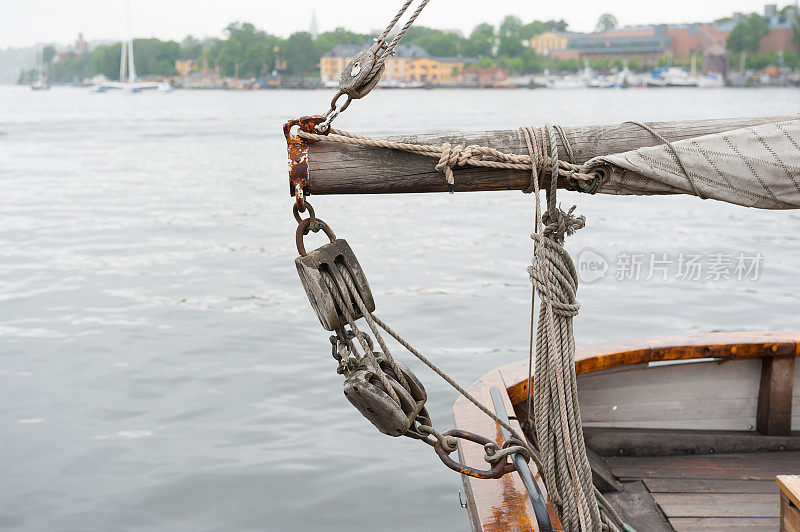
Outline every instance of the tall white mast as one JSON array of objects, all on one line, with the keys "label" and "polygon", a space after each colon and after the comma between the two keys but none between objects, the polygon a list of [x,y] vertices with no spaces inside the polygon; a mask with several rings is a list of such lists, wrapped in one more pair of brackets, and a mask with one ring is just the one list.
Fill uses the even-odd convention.
[{"label": "tall white mast", "polygon": [[131,14],[131,7],[130,0],[126,1],[126,11],[127,17],[126,21],[124,38],[121,42],[120,72],[119,83],[134,83],[136,80],[136,75],[134,59],[132,31]]},{"label": "tall white mast", "polygon": [[128,55],[128,81],[133,84],[136,80],[136,75],[134,59],[132,30],[131,13],[131,2],[128,0],[127,5],[127,15]]},{"label": "tall white mast", "polygon": [[121,42],[121,52],[120,67],[119,82],[124,83],[125,81],[127,53],[126,55],[127,40],[123,39]]},{"label": "tall white mast", "polygon": [[43,47],[40,47],[37,60],[37,81],[44,82],[44,68],[43,51]]}]

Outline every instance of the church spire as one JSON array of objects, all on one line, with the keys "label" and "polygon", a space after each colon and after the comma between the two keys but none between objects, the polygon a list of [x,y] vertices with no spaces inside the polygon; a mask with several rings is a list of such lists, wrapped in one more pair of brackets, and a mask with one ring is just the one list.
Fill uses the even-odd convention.
[{"label": "church spire", "polygon": [[312,39],[316,40],[319,34],[319,31],[316,16],[315,10],[312,10],[311,22],[310,23],[309,32],[312,38]]}]

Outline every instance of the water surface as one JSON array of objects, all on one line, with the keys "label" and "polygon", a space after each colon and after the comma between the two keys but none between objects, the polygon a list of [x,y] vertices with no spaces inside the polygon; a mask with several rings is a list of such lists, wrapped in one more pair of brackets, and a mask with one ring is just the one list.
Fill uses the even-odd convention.
[{"label": "water surface", "polygon": [[[459,476],[443,467],[427,445],[381,435],[344,400],[327,337],[310,308],[294,269],[294,223],[290,211],[281,125],[286,118],[325,111],[332,94],[326,91],[123,93],[92,94],[82,89],[55,88],[46,93],[2,86],[0,102],[0,529],[105,531],[126,530],[464,530],[469,523],[458,503]],[[525,268],[531,255],[532,198],[517,192],[312,198],[317,213],[352,244],[372,286],[380,315],[461,382],[470,383],[494,367],[526,357],[530,289]],[[662,198],[591,197],[563,192],[561,202],[578,204],[589,223],[567,243],[573,253],[594,249],[613,264],[620,253],[762,253],[764,262],[757,281],[614,280],[614,276],[580,287],[582,309],[575,326],[578,343],[724,330],[798,329],[799,213],[759,211],[686,197]],[[380,91],[352,105],[336,125],[367,134],[513,128],[524,123],[582,124],[800,113],[798,89],[728,90],[672,90],[486,91]],[[398,352],[427,385],[431,415],[438,427],[450,427],[455,393],[422,366]]]}]

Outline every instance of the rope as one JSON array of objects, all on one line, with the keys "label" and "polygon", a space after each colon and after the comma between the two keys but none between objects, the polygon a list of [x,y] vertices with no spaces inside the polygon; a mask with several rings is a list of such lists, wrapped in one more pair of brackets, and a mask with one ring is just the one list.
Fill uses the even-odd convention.
[{"label": "rope", "polygon": [[531,177],[536,203],[533,262],[528,269],[534,289],[541,301],[537,326],[535,374],[531,380],[533,334],[529,351],[528,412],[532,398],[535,430],[549,496],[558,509],[565,528],[569,532],[610,530],[618,531],[619,516],[611,510],[608,515],[601,514],[585,449],[577,392],[574,353],[575,349],[572,319],[578,313],[580,306],[576,298],[578,279],[574,264],[563,246],[564,239],[585,225],[585,218],[574,215],[575,206],[565,213],[556,204],[558,170],[560,166],[557,140],[559,136],[568,158],[574,156],[562,129],[549,125],[542,128],[540,139],[532,126],[520,128],[533,161],[539,151],[550,154],[552,173],[550,187],[547,191],[547,210],[540,220],[541,208],[537,175]]},{"label": "rope", "polygon": [[[404,390],[411,391],[380,333],[379,326],[481,411],[511,434],[533,460],[545,481],[550,499],[556,507],[568,532],[609,531],[630,530],[593,486],[591,470],[586,453],[578,402],[574,357],[575,346],[571,320],[581,308],[576,299],[577,275],[573,262],[562,246],[566,237],[585,225],[585,217],[574,215],[575,206],[565,212],[556,205],[558,177],[566,175],[576,179],[596,179],[596,174],[581,174],[574,170],[576,164],[559,160],[558,136],[568,157],[574,161],[572,149],[562,129],[547,125],[539,133],[531,126],[520,128],[528,150],[528,155],[509,154],[481,146],[419,145],[376,139],[332,129],[333,137],[301,132],[302,136],[309,139],[396,149],[438,158],[436,169],[444,174],[449,185],[454,185],[453,168],[468,165],[531,170],[531,190],[535,195],[535,211],[533,264],[528,269],[533,286],[532,297],[531,335],[529,345],[528,412],[533,411],[537,445],[532,446],[512,427],[479,401],[378,317],[369,312],[358,291],[352,274],[347,267],[337,264],[322,277],[364,352],[364,356],[393,400],[400,405],[400,400],[374,354],[369,336],[358,330],[354,317],[358,312],[364,318]],[[439,441],[443,448],[452,450],[455,444],[428,425],[427,420],[406,434],[432,445]],[[550,186],[546,192],[547,210],[542,214],[539,180],[541,172],[550,170]],[[541,301],[537,326],[535,376],[533,372],[533,329],[535,296],[538,292]],[[512,454],[512,450],[495,451],[487,456],[489,461]],[[351,351],[355,344],[347,340]],[[513,452],[522,452],[517,446]]]},{"label": "rope", "polygon": [[[529,337],[528,375],[527,384],[528,395],[527,400],[527,411],[529,416],[531,415],[532,385],[532,375],[533,345],[535,322],[535,288],[532,284],[531,289],[531,313]],[[522,192],[527,193],[534,192],[535,203],[534,224],[534,232],[538,234],[540,231],[541,217],[541,205],[539,175],[539,170],[536,165],[532,165],[531,172],[531,186]],[[528,126],[522,126],[520,130],[526,142],[528,150],[531,155],[532,160],[541,160],[541,148],[537,137],[535,128]],[[534,262],[536,259],[536,253],[538,246],[534,245]]]},{"label": "rope", "polygon": [[[481,402],[455,381],[445,372],[411,345],[390,327],[373,314],[371,317],[382,328],[399,343],[422,362],[426,365],[475,406],[483,412],[499,425],[506,429],[516,439],[522,442],[526,441],[516,430],[507,423],[501,419],[492,411],[481,403]],[[525,445],[538,468],[541,464],[530,446]]]},{"label": "rope", "polygon": [[[367,336],[358,329],[353,318],[355,313],[351,303],[354,302],[369,325],[385,356],[404,388],[409,392],[409,386],[376,326],[380,327],[396,340],[405,348],[436,373],[468,400],[501,426],[508,430],[517,441],[524,442],[524,438],[512,427],[501,419],[456,382],[433,362],[416,349],[384,322],[368,310],[356,288],[355,282],[349,269],[340,265],[334,265],[340,276],[334,275],[330,272],[324,272],[323,277],[327,287],[333,296],[339,309],[343,314],[354,334],[359,340],[366,357],[389,394],[400,405],[400,401],[386,375],[380,368],[379,364],[368,343]],[[421,425],[418,431],[434,435],[446,449],[452,449],[452,440],[445,441],[433,428],[425,429]],[[537,468],[541,466],[531,448],[526,446],[526,453],[534,458]],[[339,282],[337,276],[344,280],[344,286]]]},{"label": "rope", "polygon": [[370,137],[331,128],[328,136],[298,130],[298,135],[306,140],[338,143],[400,150],[430,157],[437,159],[436,170],[444,174],[449,192],[453,193],[455,188],[453,169],[466,166],[538,171],[534,179],[538,179],[538,172],[550,170],[553,176],[551,187],[556,186],[558,176],[590,182],[598,178],[598,174],[594,172],[586,173],[581,172],[581,165],[559,160],[542,152],[530,152],[526,155],[506,153],[493,148],[474,145],[464,146],[445,143],[440,146],[405,143]]},{"label": "rope", "polygon": [[[352,308],[351,298],[349,294],[343,294],[341,288],[335,280],[330,272],[324,272],[322,276],[326,284],[329,291],[333,296],[339,309],[347,320],[350,327],[361,344],[364,356],[372,367],[373,371],[378,377],[383,385],[388,395],[400,406],[401,402],[388,378],[381,368],[366,337],[357,327],[353,318],[354,312]],[[348,346],[353,349],[353,344],[349,342]]]},{"label": "rope", "polygon": [[[367,79],[372,79],[378,72],[388,58],[393,55],[396,46],[413,24],[430,0],[423,0],[418,7],[381,55],[376,58],[376,61]],[[388,35],[411,4],[413,0],[407,0],[403,5],[378,39],[384,42]]]},{"label": "rope", "polygon": [[636,121],[627,121],[623,123],[627,123],[638,126],[645,130],[660,140],[664,143],[683,173],[690,185],[694,194],[702,199],[708,199],[708,197],[701,193],[694,179],[688,171],[679,155],[677,150],[673,144],[660,134],[647,125]]}]

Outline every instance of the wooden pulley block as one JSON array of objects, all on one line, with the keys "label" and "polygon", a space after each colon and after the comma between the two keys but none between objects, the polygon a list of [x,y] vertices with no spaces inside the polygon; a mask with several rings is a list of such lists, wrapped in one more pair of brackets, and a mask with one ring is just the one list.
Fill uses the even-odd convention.
[{"label": "wooden pulley block", "polygon": [[427,398],[424,387],[412,372],[402,363],[395,361],[410,387],[407,391],[400,383],[391,366],[382,353],[375,353],[381,370],[388,378],[401,403],[399,404],[386,392],[383,384],[370,365],[363,363],[346,377],[344,384],[344,393],[348,400],[382,433],[396,437],[404,435],[411,430],[419,416],[429,420],[428,414],[424,406]]},{"label": "wooden pulley block", "polygon": [[370,79],[370,74],[376,62],[376,55],[371,49],[365,49],[356,54],[341,72],[339,80],[339,90],[352,99],[358,99],[362,98],[371,91],[378,82],[383,72],[385,65]]},{"label": "wooden pulley block", "polygon": [[330,276],[354,320],[361,318],[362,314],[359,307],[352,298],[343,274],[349,272],[358,294],[369,312],[375,311],[375,303],[368,282],[358,261],[348,243],[343,239],[337,239],[295,259],[296,268],[311,305],[324,329],[331,331],[341,328],[348,323],[338,306],[323,276]]}]

